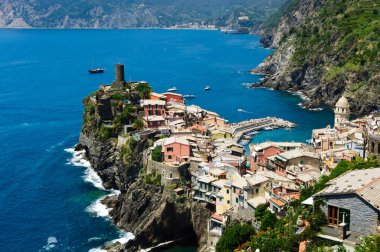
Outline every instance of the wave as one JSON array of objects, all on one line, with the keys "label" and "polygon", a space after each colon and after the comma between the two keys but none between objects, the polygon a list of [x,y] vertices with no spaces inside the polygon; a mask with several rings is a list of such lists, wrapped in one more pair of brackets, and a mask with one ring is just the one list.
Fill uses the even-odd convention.
[{"label": "wave", "polygon": [[[120,235],[120,237],[109,242],[109,243],[113,243],[120,242],[121,244],[125,244],[126,243],[130,240],[136,239],[135,238],[135,236],[131,233],[129,232],[119,231]],[[93,248],[88,251],[90,252],[108,252],[100,247],[96,247],[98,248]]]},{"label": "wave", "polygon": [[97,173],[93,170],[89,161],[85,159],[85,154],[86,154],[85,150],[77,151],[76,152],[74,148],[66,148],[65,151],[72,154],[72,158],[68,160],[67,164],[79,167],[83,167],[87,168],[84,173],[83,177],[84,181],[92,184],[97,188],[102,190],[106,190],[104,189],[102,180]]},{"label": "wave", "polygon": [[47,242],[47,244],[42,247],[43,248],[39,250],[41,251],[48,251],[56,247],[57,242],[58,242],[57,238],[52,236],[53,237],[48,237]]},{"label": "wave", "polygon": [[[86,152],[85,150],[75,151],[75,148],[66,148],[65,151],[73,155],[71,158],[67,160],[67,164],[78,167],[82,167],[86,168],[84,172],[83,178],[85,182],[89,182],[97,188],[110,193],[99,198],[89,206],[86,209],[86,211],[92,214],[96,217],[102,217],[100,218],[110,219],[109,213],[111,209],[101,202],[106,197],[120,194],[120,190],[108,190],[103,187],[103,182],[96,172],[91,166],[90,162],[85,158]],[[135,238],[133,233],[121,231],[119,229],[120,237],[111,241],[111,243],[119,242],[122,244],[124,244],[130,240]],[[99,247],[88,250],[90,252],[101,252],[106,251]],[[91,242],[97,239],[102,239],[97,237],[93,237],[87,240]]]}]

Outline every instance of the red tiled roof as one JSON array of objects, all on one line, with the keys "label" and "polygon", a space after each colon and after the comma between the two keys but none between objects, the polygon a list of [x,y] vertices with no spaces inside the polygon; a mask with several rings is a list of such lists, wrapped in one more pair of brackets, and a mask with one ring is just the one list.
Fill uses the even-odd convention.
[{"label": "red tiled roof", "polygon": [[285,203],[281,201],[274,198],[270,198],[269,200],[275,204],[281,207],[285,204]]},{"label": "red tiled roof", "polygon": [[210,217],[221,222],[223,222],[223,217],[219,214],[215,213]]}]

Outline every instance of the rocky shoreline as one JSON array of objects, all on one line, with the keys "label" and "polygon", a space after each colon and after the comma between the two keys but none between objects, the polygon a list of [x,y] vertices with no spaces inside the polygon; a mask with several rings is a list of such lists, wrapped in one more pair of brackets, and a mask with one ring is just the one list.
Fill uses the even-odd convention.
[{"label": "rocky shoreline", "polygon": [[119,241],[112,243],[106,243],[101,249],[114,252],[119,251],[137,251],[159,245],[161,247],[184,243],[196,246],[200,248],[206,244],[207,224],[204,220],[209,218],[211,214],[203,205],[192,202],[191,198],[179,197],[172,190],[156,185],[146,184],[144,180],[143,150],[145,141],[138,143],[131,148],[135,151],[131,155],[134,161],[127,164],[120,159],[120,151],[111,140],[101,141],[92,134],[82,132],[80,136],[80,143],[75,147],[75,151],[86,151],[86,157],[92,167],[101,178],[105,189],[111,189],[120,190],[120,194],[108,196],[101,200],[102,204],[106,205],[113,223],[120,229],[134,234],[135,238],[122,245]]}]

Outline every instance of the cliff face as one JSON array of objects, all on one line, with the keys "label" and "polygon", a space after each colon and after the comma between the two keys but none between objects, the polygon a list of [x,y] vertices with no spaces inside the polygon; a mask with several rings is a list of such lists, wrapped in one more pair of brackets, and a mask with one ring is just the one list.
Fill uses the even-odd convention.
[{"label": "cliff face", "polygon": [[137,131],[141,106],[133,103],[124,104],[124,99],[137,100],[131,96],[140,90],[139,97],[145,95],[144,91],[151,90],[147,83],[134,83],[120,89],[106,91],[102,88],[84,99],[83,127],[80,136],[80,143],[76,148],[86,150],[87,157],[93,168],[103,180],[103,186],[107,189],[118,189],[121,193],[117,196],[111,196],[102,201],[112,210],[110,214],[115,225],[120,228],[135,235],[135,239],[125,244],[108,244],[104,247],[109,251],[135,251],[140,247],[146,248],[170,241],[204,245],[207,239],[207,221],[211,213],[201,205],[194,205],[188,194],[178,195],[173,191],[173,186],[165,187],[160,185],[160,180],[156,180],[157,174],[148,176],[144,164],[146,157],[145,149],[153,143],[148,134],[137,141],[131,134],[122,133],[122,123],[133,124],[133,132]]},{"label": "cliff face", "polygon": [[380,27],[380,6],[378,1],[328,0],[299,0],[293,9],[283,15],[278,24],[272,31],[272,44],[277,50],[253,71],[269,76],[259,85],[281,90],[300,91],[311,99],[304,104],[310,107],[318,107],[321,101],[333,107],[342,94],[348,97],[352,111],[361,114],[366,114],[379,106],[380,85],[380,73],[379,69],[380,53],[379,35]]}]

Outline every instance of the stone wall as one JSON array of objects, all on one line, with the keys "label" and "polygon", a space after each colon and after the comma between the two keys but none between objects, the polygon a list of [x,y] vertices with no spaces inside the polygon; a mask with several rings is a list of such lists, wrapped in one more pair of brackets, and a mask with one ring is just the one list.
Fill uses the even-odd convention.
[{"label": "stone wall", "polygon": [[148,174],[153,173],[154,169],[157,173],[161,174],[161,184],[166,186],[177,183],[179,182],[181,177],[185,178],[186,179],[190,179],[190,178],[188,170],[189,164],[185,163],[179,166],[174,166],[168,165],[164,163],[158,162],[148,159],[143,162],[146,162],[147,172]]},{"label": "stone wall", "polygon": [[344,195],[337,195],[323,196],[326,204],[321,207],[327,218],[328,214],[328,205],[334,206],[350,210],[350,231],[352,231],[367,235],[375,233],[378,221],[378,211],[366,202],[354,194],[348,194]]}]

